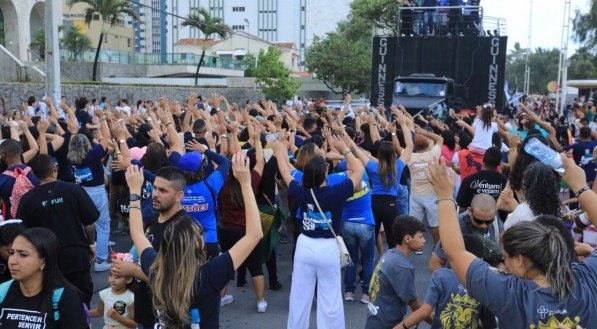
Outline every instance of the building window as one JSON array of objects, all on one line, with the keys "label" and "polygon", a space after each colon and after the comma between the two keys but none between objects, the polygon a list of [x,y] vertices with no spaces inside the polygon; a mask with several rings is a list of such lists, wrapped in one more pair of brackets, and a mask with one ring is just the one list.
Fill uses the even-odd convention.
[{"label": "building window", "polygon": [[99,20],[100,19],[100,15],[98,14],[93,14],[93,20]]},{"label": "building window", "polygon": [[304,6],[302,6],[301,9],[301,11],[306,11],[306,7]]},{"label": "building window", "polygon": [[131,39],[129,38],[127,38],[127,47],[129,47],[130,49],[131,45]]},{"label": "building window", "polygon": [[232,7],[232,11],[235,12],[245,12],[245,7]]},{"label": "building window", "polygon": [[233,25],[232,28],[234,30],[245,30],[245,26],[243,25]]},{"label": "building window", "polygon": [[305,25],[301,25],[301,30],[305,30]]}]

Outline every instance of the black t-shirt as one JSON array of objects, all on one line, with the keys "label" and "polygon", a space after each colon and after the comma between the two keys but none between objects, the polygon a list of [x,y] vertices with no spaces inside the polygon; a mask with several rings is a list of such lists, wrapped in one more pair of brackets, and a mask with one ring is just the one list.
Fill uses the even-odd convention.
[{"label": "black t-shirt", "polygon": [[83,302],[77,291],[65,287],[58,305],[59,319],[58,323],[54,319],[54,314],[50,305],[48,312],[41,312],[44,295],[42,292],[32,297],[25,297],[22,293],[18,283],[15,280],[11,285],[0,307],[0,328],[6,329],[21,328],[52,329],[78,329],[87,328],[87,322],[83,307]]},{"label": "black t-shirt", "polygon": [[54,150],[50,141],[47,143],[48,147],[48,154],[53,157],[58,166],[58,179],[62,181],[69,182],[75,182],[75,180],[71,164],[67,157],[69,146],[70,141],[72,134],[68,129],[62,136],[64,139],[64,143],[58,150]]},{"label": "black t-shirt", "polygon": [[[214,258],[200,267],[195,280],[194,295],[194,306],[198,307],[200,318],[200,329],[215,329],[219,328],[220,298],[220,292],[234,277],[234,270],[232,260],[229,253],[227,252]],[[152,248],[146,248],[141,255],[141,262],[144,273],[149,276],[149,268],[157,256],[156,250]]]},{"label": "black t-shirt", "polygon": [[473,197],[477,194],[488,194],[492,196],[497,200],[507,181],[506,177],[494,170],[483,170],[468,176],[463,181],[458,192],[457,201],[458,205],[463,208],[470,207]]},{"label": "black t-shirt", "polygon": [[89,243],[84,226],[93,224],[99,217],[99,213],[92,200],[81,186],[74,183],[56,181],[40,185],[23,195],[18,208],[17,217],[23,220],[23,224],[27,227],[44,227],[55,233],[58,238],[61,247],[59,261],[62,273],[71,273],[89,270]]},{"label": "black t-shirt", "polygon": [[[272,156],[269,161],[265,163],[262,176],[257,190],[256,197],[257,204],[268,205],[275,202],[275,196],[276,176],[278,172],[278,166],[276,158]],[[269,203],[264,196],[264,195],[269,199]]]},{"label": "black t-shirt", "polygon": [[[134,292],[135,298],[135,321],[147,327],[153,327],[157,320],[153,311],[151,290],[147,284],[141,280],[135,279],[136,284],[136,288]],[[167,227],[169,225],[181,217],[187,214],[185,210],[181,209],[168,220],[159,224],[157,216],[148,220],[147,223],[145,232],[148,239],[151,243],[153,248],[158,251],[164,231]]]},{"label": "black t-shirt", "polygon": [[82,128],[86,126],[86,124],[91,123],[92,123],[92,118],[87,111],[83,110],[76,110],[75,113],[79,126],[79,128]]}]

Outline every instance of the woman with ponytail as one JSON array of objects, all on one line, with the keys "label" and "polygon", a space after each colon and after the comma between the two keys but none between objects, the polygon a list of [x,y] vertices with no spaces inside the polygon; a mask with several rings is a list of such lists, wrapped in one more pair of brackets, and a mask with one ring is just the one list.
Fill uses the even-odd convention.
[{"label": "woman with ponytail", "polygon": [[[452,197],[455,176],[452,171],[448,172],[443,159],[440,164],[433,164],[428,167],[427,176],[438,196],[440,218],[439,223],[441,241],[447,256],[459,280],[464,283],[469,295],[486,307],[498,317],[501,328],[552,328],[562,325],[573,327],[591,328],[597,321],[597,309],[594,305],[594,301],[597,296],[597,253],[592,253],[583,263],[574,263],[568,242],[557,228],[534,221],[524,221],[514,225],[503,235],[503,253],[506,273],[493,268],[465,250],[462,235],[458,225]],[[597,225],[597,194],[586,186],[585,172],[572,161],[562,154],[565,171],[563,178],[571,189],[577,194],[580,203]],[[407,328],[410,323],[402,323]]]}]

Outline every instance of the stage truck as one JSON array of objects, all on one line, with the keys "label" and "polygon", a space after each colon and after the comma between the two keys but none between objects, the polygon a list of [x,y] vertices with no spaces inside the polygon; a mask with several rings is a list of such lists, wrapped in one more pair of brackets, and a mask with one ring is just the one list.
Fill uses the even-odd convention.
[{"label": "stage truck", "polygon": [[371,105],[383,105],[387,108],[392,104],[404,106],[413,115],[420,112],[423,116],[432,115],[439,119],[445,118],[451,109],[474,110],[475,106],[490,102],[500,110],[505,104],[504,84],[507,41],[507,36],[485,35],[443,36],[400,36],[396,37],[378,36],[373,39],[371,94]]}]

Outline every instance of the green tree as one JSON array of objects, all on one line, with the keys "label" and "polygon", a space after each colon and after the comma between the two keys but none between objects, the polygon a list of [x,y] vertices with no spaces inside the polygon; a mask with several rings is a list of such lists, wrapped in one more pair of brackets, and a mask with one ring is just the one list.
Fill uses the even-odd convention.
[{"label": "green tree", "polygon": [[[530,77],[529,86],[529,92],[535,94],[543,94],[547,93],[547,82],[557,79],[559,58],[559,50],[554,48],[550,50],[541,48],[536,48],[529,56]],[[519,43],[515,43],[514,49],[507,55],[506,72],[506,79],[511,87],[517,86],[520,92],[524,83],[524,78],[526,55],[526,49],[521,48]]]},{"label": "green tree", "polygon": [[36,31],[36,32],[32,39],[30,44],[29,47],[33,54],[37,55],[42,61],[45,60],[45,33],[44,29],[40,28]]},{"label": "green tree", "polygon": [[568,69],[568,79],[591,79],[597,77],[597,56],[594,56],[587,47],[582,47],[577,50],[575,54],[570,57],[570,65]]},{"label": "green tree", "polygon": [[91,49],[91,40],[85,35],[81,31],[77,26],[73,25],[72,27],[68,28],[61,41],[62,47],[69,51],[69,59],[77,61],[75,60],[86,51]]},{"label": "green tree", "polygon": [[597,0],[591,0],[591,7],[588,13],[583,13],[577,10],[573,23],[574,36],[576,40],[584,44],[590,52],[594,53],[597,52]]},{"label": "green tree", "polygon": [[295,95],[301,86],[300,82],[290,77],[290,69],[286,68],[280,60],[281,51],[274,46],[270,46],[267,51],[260,49],[257,59],[257,63],[253,73],[257,83],[260,85],[263,92],[267,98],[278,101],[290,99]]},{"label": "green tree", "polygon": [[351,10],[353,15],[372,22],[377,26],[381,27],[388,33],[393,36],[397,35],[397,19],[398,7],[402,6],[403,0],[355,0],[350,3]]},{"label": "green tree", "polygon": [[101,28],[97,47],[94,61],[92,78],[93,82],[97,80],[97,66],[104,36],[108,32],[110,28],[115,26],[118,21],[124,21],[123,15],[128,15],[136,19],[140,18],[133,6],[133,2],[126,0],[68,0],[68,5],[71,7],[78,3],[83,3],[89,5],[85,10],[85,23],[90,24],[93,20],[94,15],[99,14],[101,21]]},{"label": "green tree", "polygon": [[199,71],[201,66],[202,66],[206,51],[209,47],[206,41],[212,36],[215,35],[221,38],[228,36],[231,30],[229,26],[225,24],[221,18],[211,16],[206,8],[200,7],[194,12],[189,14],[187,18],[183,21],[182,25],[197,28],[204,36],[201,56],[195,74],[195,85],[198,85]]},{"label": "green tree", "polygon": [[347,95],[354,92],[360,94],[368,92],[370,88],[371,54],[371,22],[352,15],[349,20],[340,22],[337,27],[336,31],[327,34],[325,38],[315,37],[312,44],[306,51],[306,64],[310,71],[316,74],[317,79],[321,80],[331,91],[337,94]]}]

